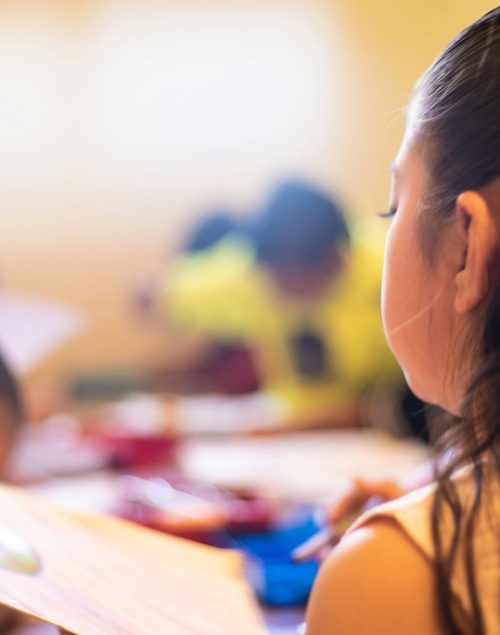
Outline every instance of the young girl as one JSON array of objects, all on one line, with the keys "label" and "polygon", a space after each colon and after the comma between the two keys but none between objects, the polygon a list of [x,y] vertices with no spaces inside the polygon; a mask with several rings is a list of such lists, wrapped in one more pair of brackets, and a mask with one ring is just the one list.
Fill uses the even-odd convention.
[{"label": "young girl", "polygon": [[500,105],[500,6],[461,33],[446,49],[420,81],[409,112],[405,136],[393,168],[393,183],[389,215],[393,217],[387,243],[383,289],[383,318],[386,337],[413,390],[424,400],[439,405],[449,413],[448,429],[442,438],[435,484],[387,504],[363,516],[339,544],[321,569],[308,609],[307,635],[375,635],[500,634]]}]

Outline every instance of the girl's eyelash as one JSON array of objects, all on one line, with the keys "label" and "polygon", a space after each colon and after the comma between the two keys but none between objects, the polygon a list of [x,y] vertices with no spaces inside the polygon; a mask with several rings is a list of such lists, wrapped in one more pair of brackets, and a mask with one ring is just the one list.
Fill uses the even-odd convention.
[{"label": "girl's eyelash", "polygon": [[391,208],[383,212],[378,213],[378,216],[382,218],[386,218],[393,217],[396,213],[396,208]]}]

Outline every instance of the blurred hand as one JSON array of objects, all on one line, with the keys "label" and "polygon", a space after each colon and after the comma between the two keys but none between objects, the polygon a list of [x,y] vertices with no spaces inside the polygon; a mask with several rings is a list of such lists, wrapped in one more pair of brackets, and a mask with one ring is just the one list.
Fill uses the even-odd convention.
[{"label": "blurred hand", "polygon": [[334,495],[323,508],[317,510],[318,516],[317,520],[324,528],[304,543],[298,546],[292,553],[293,559],[300,563],[313,557],[322,561],[328,556],[333,546],[339,541],[343,534],[359,515],[365,511],[385,502],[395,499],[407,493],[430,483],[433,475],[432,465],[430,461],[419,466],[407,475],[405,479],[399,482],[391,479],[371,479],[360,477],[354,478],[346,489]]},{"label": "blurred hand", "polygon": [[402,486],[395,481],[388,479],[384,480],[368,479],[360,477],[355,477],[351,483],[348,489],[330,499],[325,511],[325,519],[327,524],[336,524],[348,519],[354,515],[358,515],[365,510],[387,501],[392,500],[406,493]]},{"label": "blurred hand", "polygon": [[292,557],[296,562],[302,562],[312,557],[322,561],[328,556],[332,548],[341,538],[350,525],[362,512],[379,504],[396,498],[404,494],[406,490],[394,480],[377,480],[358,477],[352,480],[348,488],[331,498],[329,502],[322,510],[318,510],[321,517],[317,519],[324,528],[293,550]]}]

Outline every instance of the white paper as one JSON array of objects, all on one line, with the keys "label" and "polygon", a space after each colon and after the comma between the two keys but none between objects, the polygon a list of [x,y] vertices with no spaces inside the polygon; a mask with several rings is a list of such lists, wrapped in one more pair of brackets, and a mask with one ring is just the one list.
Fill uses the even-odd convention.
[{"label": "white paper", "polygon": [[21,375],[25,374],[67,341],[81,334],[85,329],[87,320],[83,313],[64,304],[33,295],[17,293],[6,291],[0,291],[0,350],[8,364],[16,374]]},{"label": "white paper", "polygon": [[352,477],[393,478],[401,477],[428,459],[428,448],[419,441],[395,439],[380,430],[335,431],[305,432],[250,438],[239,437],[211,439],[189,439],[181,447],[180,464],[183,472],[191,479],[221,487],[249,488],[261,493],[286,499],[317,503],[329,498],[334,492],[347,486]]}]

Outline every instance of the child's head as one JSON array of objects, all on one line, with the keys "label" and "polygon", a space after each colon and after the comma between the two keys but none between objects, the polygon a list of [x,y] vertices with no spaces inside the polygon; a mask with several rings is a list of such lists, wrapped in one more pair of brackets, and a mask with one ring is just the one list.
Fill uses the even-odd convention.
[{"label": "child's head", "polygon": [[183,246],[183,251],[190,253],[196,253],[208,249],[212,247],[229,234],[242,230],[236,221],[230,214],[223,210],[210,210],[205,215],[191,230],[188,235]]},{"label": "child's head", "polygon": [[300,181],[288,181],[277,187],[257,222],[253,232],[257,259],[270,273],[279,290],[287,294],[306,296],[315,295],[332,279],[340,268],[342,255],[349,243],[349,234],[343,210],[338,203],[316,187]]},{"label": "child's head", "polygon": [[24,407],[17,381],[2,357],[0,355],[0,480],[6,477],[9,460],[11,456],[20,426],[24,418]]},{"label": "child's head", "polygon": [[464,31],[446,48],[419,83],[408,116],[406,134],[395,164],[391,208],[397,211],[389,232],[384,280],[383,305],[384,324],[390,345],[403,367],[411,385],[422,398],[459,414],[464,395],[481,372],[483,376],[481,387],[500,374],[500,251],[500,8],[496,8]]}]

